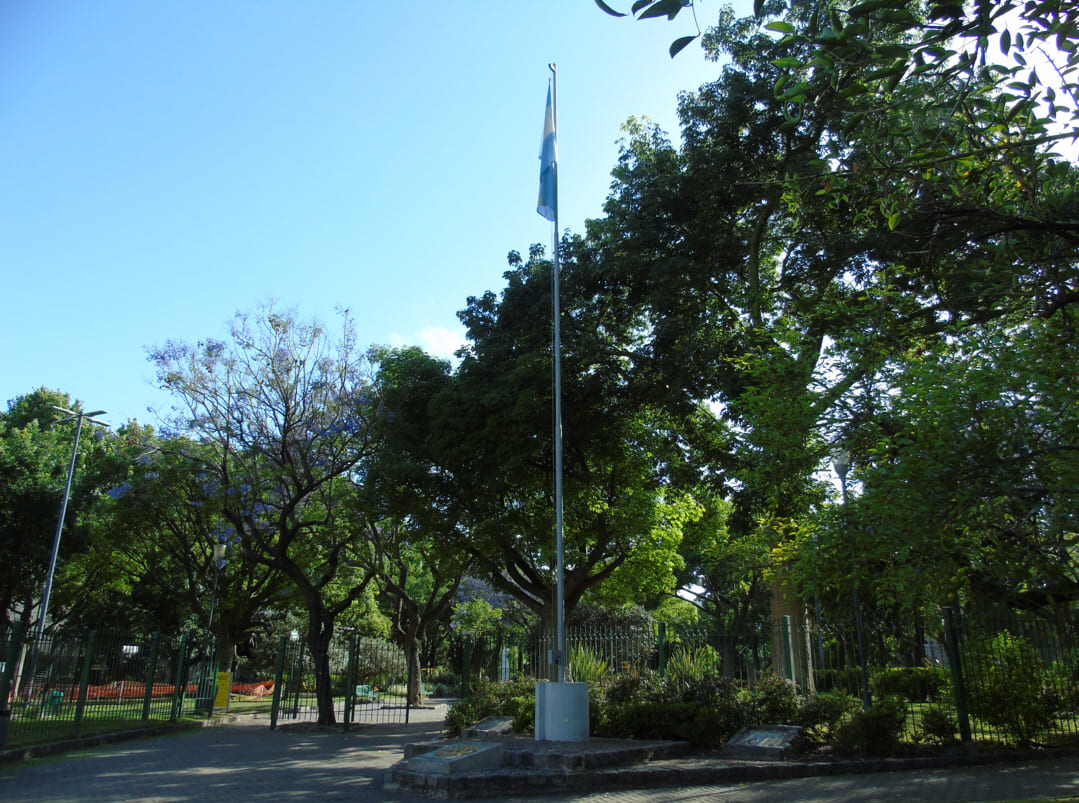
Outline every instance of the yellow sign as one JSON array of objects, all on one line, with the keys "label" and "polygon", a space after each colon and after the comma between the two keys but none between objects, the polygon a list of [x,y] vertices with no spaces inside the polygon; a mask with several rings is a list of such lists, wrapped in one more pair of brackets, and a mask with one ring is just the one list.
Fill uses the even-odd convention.
[{"label": "yellow sign", "polygon": [[222,713],[228,711],[229,699],[231,688],[231,672],[218,672],[217,679],[216,692],[214,702],[214,713]]}]

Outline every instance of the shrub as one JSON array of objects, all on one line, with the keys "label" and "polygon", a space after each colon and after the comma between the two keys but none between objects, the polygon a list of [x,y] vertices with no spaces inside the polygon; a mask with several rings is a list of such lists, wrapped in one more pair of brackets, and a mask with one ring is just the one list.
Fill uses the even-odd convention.
[{"label": "shrub", "polygon": [[602,680],[608,676],[608,662],[594,650],[586,646],[581,645],[573,648],[568,668],[570,679],[575,682],[584,682],[595,683]]},{"label": "shrub", "polygon": [[744,723],[738,717],[737,708],[732,705],[720,707],[704,706],[696,703],[667,701],[650,701],[646,700],[610,705],[608,709],[605,728],[599,735],[639,739],[688,741],[696,747],[715,748],[731,737]]},{"label": "shrub", "polygon": [[[507,716],[514,718],[514,728],[523,732],[534,725],[535,692],[533,679],[523,679],[501,682],[496,682],[480,679],[473,683],[469,697],[457,701],[447,713],[445,724],[450,735],[457,736],[465,729],[492,715]],[[530,706],[533,713],[527,713]]]},{"label": "shrub", "polygon": [[616,704],[628,702],[633,700],[651,698],[659,694],[660,688],[660,678],[651,672],[637,675],[623,675],[616,678],[607,685],[605,697],[607,702]]},{"label": "shrub", "polygon": [[666,667],[666,677],[676,683],[698,681],[718,676],[720,673],[718,668],[720,664],[719,657],[714,648],[707,645],[693,650],[683,648],[679,649],[668,659]]},{"label": "shrub", "polygon": [[1074,716],[1079,713],[1079,661],[1073,653],[1052,663],[1049,674],[1051,685],[1056,698],[1056,706],[1058,714]]},{"label": "shrub", "polygon": [[828,741],[837,752],[843,755],[859,757],[866,756],[884,756],[894,752],[905,725],[907,711],[905,702],[901,698],[891,697],[884,697],[868,709],[857,711],[851,716],[838,724],[831,733]]},{"label": "shrub", "polygon": [[826,692],[807,697],[803,701],[797,715],[797,723],[803,728],[807,738],[823,743],[835,730],[838,724],[850,715],[861,704],[858,699],[847,694]]},{"label": "shrub", "polygon": [[731,679],[721,678],[713,678],[682,680],[668,677],[661,682],[656,692],[651,695],[652,699],[676,702],[688,702],[706,706],[735,701],[737,688]]},{"label": "shrub", "polygon": [[755,724],[769,724],[778,725],[791,724],[796,721],[798,709],[798,700],[796,688],[792,683],[777,676],[773,675],[762,679],[758,686],[749,694],[747,717]]},{"label": "shrub", "polygon": [[948,682],[947,670],[937,667],[892,667],[878,671],[873,675],[872,685],[878,697],[899,696],[915,702],[925,702],[939,699]]},{"label": "shrub", "polygon": [[970,713],[984,722],[1003,731],[1006,736],[1021,745],[1028,745],[1037,733],[1052,723],[1056,706],[1053,696],[1046,685],[1046,675],[1043,664],[1035,648],[1026,638],[1003,631],[987,641],[972,645],[968,655],[968,705]]},{"label": "shrub", "polygon": [[923,736],[928,741],[946,744],[954,741],[958,726],[954,716],[941,708],[932,707],[925,710],[922,714],[921,723]]},{"label": "shrub", "polygon": [[842,669],[820,669],[815,671],[814,675],[816,686],[819,692],[840,692],[858,694],[862,686],[861,670],[857,667],[849,667]]}]

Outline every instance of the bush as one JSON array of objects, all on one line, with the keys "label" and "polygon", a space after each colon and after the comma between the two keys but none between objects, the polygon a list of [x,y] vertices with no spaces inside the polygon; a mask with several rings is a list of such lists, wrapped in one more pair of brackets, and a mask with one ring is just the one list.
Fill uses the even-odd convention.
[{"label": "bush", "polygon": [[852,714],[860,705],[860,700],[847,694],[826,692],[807,697],[803,702],[797,714],[797,723],[803,728],[807,738],[817,742],[825,742],[835,730],[839,723]]},{"label": "bush", "polygon": [[1053,662],[1049,673],[1051,685],[1055,696],[1057,712],[1062,715],[1074,716],[1079,714],[1079,662],[1076,655],[1072,654]]},{"label": "bush", "polygon": [[815,671],[814,678],[818,692],[839,692],[858,695],[862,686],[862,679],[860,667],[849,667],[844,669],[820,669]]},{"label": "bush", "polygon": [[732,680],[725,678],[712,678],[685,680],[668,677],[660,683],[656,692],[651,695],[652,699],[674,702],[694,703],[705,706],[712,706],[716,704],[734,702],[738,690]]},{"label": "bush", "polygon": [[1057,704],[1047,686],[1045,669],[1038,653],[1028,639],[1003,631],[987,641],[972,645],[969,651],[966,665],[968,670],[968,706],[971,714],[986,723],[1003,731],[1006,736],[1021,745],[1028,745],[1038,732],[1052,723]]},{"label": "bush", "polygon": [[580,645],[572,648],[568,670],[569,680],[576,682],[583,682],[596,683],[608,677],[608,662],[594,650],[584,645]]},{"label": "bush", "polygon": [[926,740],[943,744],[954,742],[958,727],[956,719],[952,714],[942,709],[934,707],[925,710],[922,714],[922,734]]},{"label": "bush", "polygon": [[660,680],[657,675],[650,672],[637,675],[625,675],[619,676],[607,684],[605,691],[605,697],[607,702],[615,704],[629,702],[633,700],[652,698],[660,693]]},{"label": "bush", "polygon": [[714,648],[707,645],[693,650],[686,648],[680,648],[668,659],[666,667],[666,677],[676,683],[698,681],[718,676],[720,663],[719,657]]},{"label": "bush", "polygon": [[838,724],[829,739],[829,743],[842,756],[861,758],[867,756],[889,756],[899,744],[899,737],[906,723],[906,704],[898,697],[885,697],[880,699],[870,708],[856,712],[848,719]]},{"label": "bush", "polygon": [[734,734],[744,723],[739,716],[738,708],[732,704],[724,706],[703,706],[698,703],[666,701],[635,701],[626,703],[608,705],[604,729],[597,735],[650,740],[674,740],[687,741],[696,747],[707,748],[717,748]]},{"label": "bush", "polygon": [[891,667],[879,671],[874,674],[871,682],[877,696],[881,697],[892,696],[899,696],[915,702],[926,702],[940,699],[949,682],[946,670],[938,667]]},{"label": "bush", "polygon": [[868,709],[857,711],[847,719],[839,723],[831,733],[828,742],[841,755],[857,757],[870,756],[885,756],[894,752],[899,742],[899,737],[905,726],[907,710],[904,700],[894,697],[884,697]]},{"label": "bush", "polygon": [[446,715],[445,724],[450,735],[459,736],[463,730],[472,726],[490,716],[506,716],[514,718],[514,730],[525,731],[534,726],[535,691],[533,679],[524,679],[502,682],[496,682],[480,679],[472,684],[470,695],[454,704]]},{"label": "bush", "polygon": [[792,724],[797,720],[798,700],[796,688],[792,683],[777,676],[773,675],[764,678],[754,690],[749,694],[747,718],[755,724],[768,725],[781,725]]}]

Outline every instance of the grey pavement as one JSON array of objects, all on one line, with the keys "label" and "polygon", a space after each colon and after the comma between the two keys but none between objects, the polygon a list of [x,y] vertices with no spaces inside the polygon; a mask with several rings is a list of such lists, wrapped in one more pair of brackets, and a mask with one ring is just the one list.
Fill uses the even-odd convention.
[{"label": "grey pavement", "polygon": [[[73,803],[84,801],[145,801],[157,803],[204,800],[253,801],[368,801],[412,803],[426,799],[414,792],[385,787],[390,768],[401,760],[405,743],[438,738],[442,719],[437,711],[421,721],[405,725],[372,725],[347,733],[295,726],[270,731],[265,718],[113,744],[48,758],[0,765],[0,802]],[[600,791],[587,794],[558,793],[497,798],[506,801],[607,801],[615,803],[694,801],[726,801],[730,803],[877,801],[982,801],[1079,796],[1079,756],[983,766],[850,775],[741,784]]]}]

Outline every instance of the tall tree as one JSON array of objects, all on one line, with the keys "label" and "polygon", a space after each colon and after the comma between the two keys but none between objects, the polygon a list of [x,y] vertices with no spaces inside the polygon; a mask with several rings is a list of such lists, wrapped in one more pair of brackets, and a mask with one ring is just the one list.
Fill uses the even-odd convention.
[{"label": "tall tree", "polygon": [[265,565],[286,575],[307,608],[307,642],[313,655],[319,723],[335,722],[328,651],[337,617],[363,595],[373,576],[359,571],[350,559],[358,535],[342,518],[341,502],[374,449],[373,425],[377,404],[365,354],[356,349],[354,333],[346,316],[339,336],[333,338],[320,324],[299,322],[294,314],[267,306],[252,315],[237,314],[228,341],[207,340],[192,346],[173,342],[150,352],[161,386],[174,394],[180,403],[174,427],[200,441],[200,448],[185,453],[206,475],[207,492],[218,496],[221,512],[245,550]]},{"label": "tall tree", "polygon": [[379,350],[374,354],[378,367],[375,381],[381,403],[377,423],[378,445],[355,499],[354,517],[366,537],[365,547],[357,552],[357,562],[374,575],[393,623],[392,638],[404,649],[408,664],[408,704],[419,705],[422,700],[421,661],[430,631],[447,618],[458,589],[473,560],[467,550],[460,549],[462,507],[455,497],[453,478],[440,468],[434,450],[433,400],[451,381],[449,363],[429,356],[416,347],[396,350]]},{"label": "tall tree", "polygon": [[[823,27],[833,5],[841,17],[845,3],[758,3],[758,18],[737,20],[728,9],[702,41],[709,56],[733,58],[718,81],[682,98],[683,146],[675,150],[660,132],[632,122],[605,219],[591,223],[589,244],[595,248],[598,286],[625,305],[628,330],[645,334],[632,359],[656,376],[656,387],[671,389],[670,405],[712,398],[726,421],[730,454],[716,463],[736,501],[731,531],[749,534],[763,525],[780,541],[812,515],[824,491],[812,478],[831,441],[850,437],[860,388],[886,382],[909,349],[938,347],[958,332],[1013,315],[1053,317],[1075,300],[1075,171],[1023,132],[1032,107],[1003,96],[993,69],[978,70],[962,60],[970,80],[957,86],[918,69],[874,76],[871,63],[848,71],[844,54],[801,32]],[[873,41],[881,54],[912,46],[904,30],[891,27]],[[849,11],[887,19],[889,10],[903,3],[873,2]],[[860,35],[850,29],[842,46],[859,48]],[[643,4],[637,10],[671,8],[672,3]],[[990,4],[976,4],[983,18]]]},{"label": "tall tree", "polygon": [[[471,341],[451,385],[435,399],[436,445],[440,463],[452,476],[467,528],[465,547],[496,586],[510,593],[554,627],[555,554],[552,458],[551,266],[537,246],[526,262],[513,252],[501,298],[492,293],[473,299],[460,315]],[[684,517],[674,514],[682,493],[669,485],[669,467],[680,459],[667,419],[627,386],[623,357],[603,345],[609,311],[605,300],[592,297],[576,272],[573,241],[562,244],[565,510],[565,604],[570,611],[586,591],[609,579],[640,550],[652,549],[656,567],[675,561]]]},{"label": "tall tree", "polygon": [[[202,444],[188,440],[165,441],[143,437],[140,442],[142,454],[108,493],[93,546],[94,558],[90,565],[106,565],[125,580],[133,602],[152,606],[157,616],[169,611],[176,624],[191,623],[203,644],[208,638],[216,639],[218,655],[226,666],[232,663],[236,645],[245,642],[268,610],[285,608],[284,575],[263,563],[252,550],[245,550],[233,526],[225,519],[217,486],[196,459],[201,451],[203,463],[213,459],[213,452]],[[214,564],[214,546],[226,547],[222,565]],[[213,610],[213,634],[206,633]]]},{"label": "tall tree", "polygon": [[[39,615],[43,587],[48,569],[73,447],[74,425],[62,421],[69,416],[55,407],[81,410],[81,406],[65,394],[41,388],[14,400],[0,417],[0,560],[5,568],[0,579],[0,606],[6,623],[11,624],[18,615],[29,628]],[[86,427],[81,438],[63,534],[59,545],[58,568],[60,573],[71,555],[86,549],[88,533],[82,522],[83,514],[92,504],[100,490],[101,474],[85,470],[99,461],[108,449],[104,435],[96,428]],[[66,618],[66,607],[50,605],[50,620],[54,624]]]}]

